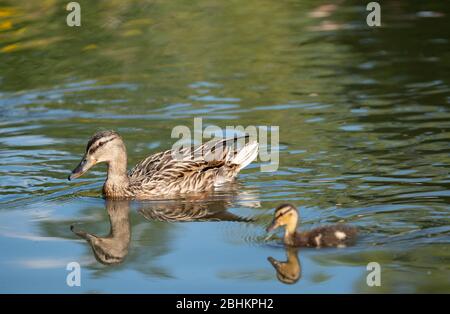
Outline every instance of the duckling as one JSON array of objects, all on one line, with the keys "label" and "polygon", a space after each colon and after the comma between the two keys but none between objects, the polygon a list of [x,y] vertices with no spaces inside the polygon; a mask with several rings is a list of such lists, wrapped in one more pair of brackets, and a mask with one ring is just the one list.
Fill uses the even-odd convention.
[{"label": "duckling", "polygon": [[107,265],[120,264],[128,254],[128,249],[131,238],[131,233],[129,217],[129,201],[125,200],[106,200],[106,206],[110,221],[110,233],[105,237],[101,237],[80,230],[76,230],[72,224],[71,231],[80,237],[86,240],[91,247],[95,257],[100,263]]},{"label": "duckling", "polygon": [[216,187],[233,180],[239,172],[256,158],[258,151],[258,142],[250,141],[238,150],[236,144],[244,142],[248,137],[213,140],[192,149],[188,147],[178,150],[169,150],[151,155],[140,162],[127,174],[127,154],[124,142],[119,134],[114,131],[102,131],[95,134],[88,142],[84,156],[79,164],[68,177],[69,181],[81,176],[96,164],[104,162],[108,165],[107,178],[103,187],[103,194],[106,198],[127,199],[142,199],[167,198],[175,195],[211,191]]},{"label": "duckling", "polygon": [[272,257],[268,257],[268,260],[272,265],[275,269],[277,273],[277,277],[280,282],[287,284],[294,284],[300,279],[301,275],[301,265],[298,256],[298,249],[293,247],[287,247],[286,252],[287,260],[283,262],[277,260]]},{"label": "duckling", "polygon": [[299,219],[299,214],[297,208],[291,204],[282,204],[276,208],[273,221],[267,229],[267,232],[273,231],[279,227],[285,227],[284,241],[285,245],[303,247],[345,247],[353,243],[357,235],[357,230],[355,227],[342,224],[327,225],[315,228],[309,231],[301,232],[296,231],[297,223]]}]

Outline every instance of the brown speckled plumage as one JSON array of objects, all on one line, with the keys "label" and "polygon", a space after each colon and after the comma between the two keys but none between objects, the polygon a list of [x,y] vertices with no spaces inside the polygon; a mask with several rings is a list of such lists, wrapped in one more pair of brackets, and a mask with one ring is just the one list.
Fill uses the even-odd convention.
[{"label": "brown speckled plumage", "polygon": [[[295,232],[294,244],[295,246],[312,247],[343,247],[347,246],[352,245],[355,239],[357,232],[356,228],[352,226],[341,224],[337,224],[333,225],[327,225],[315,228],[311,230],[302,232]],[[345,234],[345,238],[339,238],[336,236],[336,232]]]},{"label": "brown speckled plumage", "polygon": [[230,181],[237,175],[239,171],[255,159],[258,151],[258,144],[254,142],[249,142],[238,148],[238,142],[242,144],[248,137],[224,139],[210,141],[202,145],[194,147],[186,147],[178,151],[169,150],[151,155],[140,162],[130,171],[126,171],[127,158],[126,149],[122,139],[119,134],[113,131],[103,131],[95,134],[88,142],[85,155],[80,163],[69,177],[69,180],[79,177],[95,164],[105,161],[108,165],[108,176],[103,188],[103,193],[106,198],[124,198],[145,199],[166,198],[181,194],[194,193],[199,193],[213,190],[217,186]]}]

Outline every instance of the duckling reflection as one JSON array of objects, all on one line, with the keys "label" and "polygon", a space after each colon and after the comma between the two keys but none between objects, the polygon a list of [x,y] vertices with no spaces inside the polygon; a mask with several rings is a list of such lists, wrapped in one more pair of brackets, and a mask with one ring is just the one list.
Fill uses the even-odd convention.
[{"label": "duckling reflection", "polygon": [[110,232],[107,236],[102,237],[79,230],[76,230],[72,224],[71,229],[74,233],[88,242],[92,248],[95,257],[101,264],[110,265],[121,263],[127,255],[131,237],[131,233],[129,217],[129,211],[130,205],[129,201],[123,200],[106,200],[106,208],[109,216],[110,224]]},{"label": "duckling reflection", "polygon": [[268,257],[268,260],[276,270],[277,279],[281,282],[287,284],[294,284],[300,279],[302,270],[300,262],[298,256],[298,249],[293,247],[288,247],[286,250],[287,260],[282,262],[277,260],[272,257]]}]

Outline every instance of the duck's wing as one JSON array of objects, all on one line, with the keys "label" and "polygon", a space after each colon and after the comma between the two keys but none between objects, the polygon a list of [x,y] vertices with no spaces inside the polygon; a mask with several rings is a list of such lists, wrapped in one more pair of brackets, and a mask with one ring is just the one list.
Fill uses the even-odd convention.
[{"label": "duck's wing", "polygon": [[156,172],[162,169],[164,165],[173,160],[171,150],[166,151],[157,153],[149,156],[135,165],[135,167],[129,171],[128,175],[130,178],[147,177],[152,176]]},{"label": "duck's wing", "polygon": [[[134,177],[130,178],[130,188],[134,189],[134,184],[137,191],[142,191],[143,197],[150,193],[154,195],[179,194],[194,192],[200,192],[208,190],[231,179],[234,172],[237,166],[223,161],[198,161],[182,160],[182,161],[170,159],[160,167],[156,167],[149,176]],[[137,195],[138,199],[141,196]]]},{"label": "duck's wing", "polygon": [[129,172],[129,178],[153,177],[159,173],[166,171],[173,173],[178,173],[182,171],[190,172],[199,170],[205,170],[205,168],[217,168],[217,165],[234,164],[239,167],[233,167],[239,170],[243,168],[256,158],[258,150],[257,142],[245,143],[249,136],[244,136],[225,139],[213,140],[199,146],[183,147],[178,150],[169,150],[151,155],[140,162]]},{"label": "duck's wing", "polygon": [[185,160],[186,159],[197,160],[201,159],[206,160],[231,161],[242,148],[245,147],[245,142],[249,137],[247,134],[246,136],[212,140],[202,145],[195,147],[189,147],[184,148],[181,150]]},{"label": "duck's wing", "polygon": [[203,155],[206,160],[214,160],[223,161],[228,164],[237,165],[235,174],[252,162],[257,157],[259,146],[259,144],[255,141],[250,140],[249,134],[245,136],[225,139],[214,140],[207,143],[200,148]]}]

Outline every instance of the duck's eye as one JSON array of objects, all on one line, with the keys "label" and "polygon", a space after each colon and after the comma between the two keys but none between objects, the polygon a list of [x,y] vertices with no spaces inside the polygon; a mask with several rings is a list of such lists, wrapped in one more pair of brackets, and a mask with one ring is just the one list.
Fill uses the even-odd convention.
[{"label": "duck's eye", "polygon": [[105,144],[107,142],[99,142],[95,148],[93,149],[92,150],[92,154],[94,152]]}]

